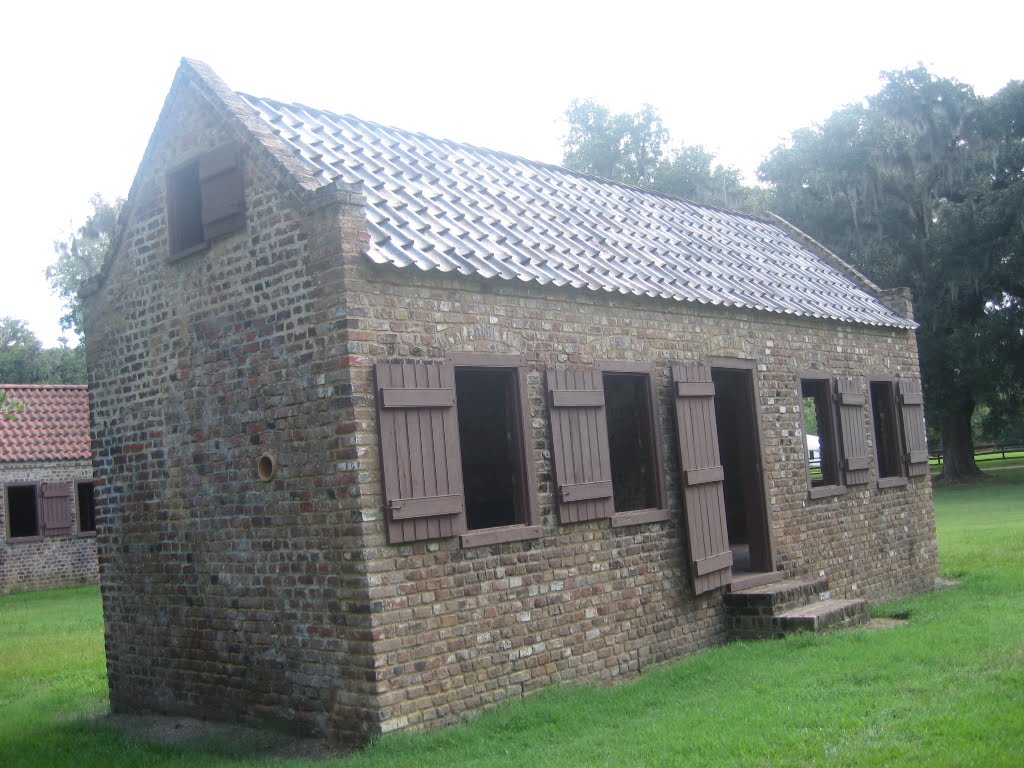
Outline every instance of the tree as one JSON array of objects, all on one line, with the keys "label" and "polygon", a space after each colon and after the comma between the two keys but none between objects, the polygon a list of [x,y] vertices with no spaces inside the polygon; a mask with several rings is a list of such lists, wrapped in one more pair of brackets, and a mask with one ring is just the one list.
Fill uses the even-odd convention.
[{"label": "tree", "polygon": [[702,203],[745,210],[762,209],[765,198],[763,191],[744,187],[738,169],[716,164],[714,155],[702,146],[669,147],[669,134],[656,110],[648,104],[635,114],[611,114],[607,108],[591,100],[572,102],[566,112],[569,131],[564,143],[563,164],[570,169]]},{"label": "tree", "polygon": [[974,461],[971,419],[977,405],[985,402],[993,419],[1004,421],[1020,414],[1024,397],[1021,382],[1024,377],[1024,178],[1024,87],[1014,82],[990,99],[978,98],[971,88],[954,80],[934,77],[922,67],[884,74],[884,87],[865,103],[838,110],[824,124],[797,131],[787,145],[777,148],[758,170],[762,180],[772,183],[778,212],[857,266],[883,287],[910,286],[914,292],[923,381],[929,420],[940,427],[944,451],[943,477],[959,481],[982,474]]},{"label": "tree", "polygon": [[44,349],[39,341],[23,321],[10,317],[1,317],[0,322],[0,382],[15,384],[71,384],[86,383],[84,348],[81,344],[72,349],[66,346]]},{"label": "tree", "polygon": [[589,99],[584,101],[574,100],[566,111],[569,131],[564,143],[564,163],[568,168],[612,180],[647,188],[651,186],[668,139],[668,133],[656,111],[648,104],[637,113],[612,115],[607,108]]},{"label": "tree", "polygon": [[651,188],[656,191],[710,205],[753,212],[766,210],[769,197],[766,190],[748,187],[743,184],[739,170],[716,162],[715,156],[700,145],[680,147],[671,151],[666,159],[660,162]]},{"label": "tree", "polygon": [[43,346],[30,330],[25,322],[8,316],[0,319],[0,382],[24,384],[38,382],[41,376],[42,369],[39,357]]},{"label": "tree", "polygon": [[85,354],[85,346],[82,342],[71,348],[65,343],[58,347],[45,348],[40,351],[40,359],[41,377],[37,383],[60,384],[87,384],[87,376]]},{"label": "tree", "polygon": [[109,203],[101,194],[95,194],[90,201],[93,209],[83,225],[64,240],[56,240],[53,246],[58,259],[46,269],[46,275],[52,291],[63,300],[65,313],[60,320],[62,328],[74,330],[77,335],[82,336],[82,321],[78,290],[84,281],[99,273],[112,245],[120,212],[124,201],[119,199]]}]

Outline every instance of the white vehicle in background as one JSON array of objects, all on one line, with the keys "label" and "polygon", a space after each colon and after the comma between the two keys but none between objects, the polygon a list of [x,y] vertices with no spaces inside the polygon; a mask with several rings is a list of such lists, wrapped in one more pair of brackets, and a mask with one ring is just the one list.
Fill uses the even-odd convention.
[{"label": "white vehicle in background", "polygon": [[811,468],[821,468],[820,438],[816,435],[806,434],[806,444],[808,463]]}]

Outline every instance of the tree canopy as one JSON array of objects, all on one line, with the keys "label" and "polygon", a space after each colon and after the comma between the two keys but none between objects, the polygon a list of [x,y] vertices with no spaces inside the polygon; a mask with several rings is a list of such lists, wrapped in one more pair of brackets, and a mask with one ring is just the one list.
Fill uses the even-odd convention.
[{"label": "tree canopy", "polygon": [[0,383],[13,384],[78,384],[86,382],[85,356],[84,348],[81,344],[73,348],[66,346],[44,349],[40,342],[23,321],[10,317],[0,317]]},{"label": "tree canopy", "polygon": [[565,114],[569,130],[564,142],[563,165],[573,170],[707,204],[742,210],[762,210],[766,198],[765,190],[744,186],[739,170],[716,162],[715,155],[699,145],[671,147],[669,133],[656,109],[647,104],[634,114],[613,114],[605,107],[591,100],[571,102]]},{"label": "tree canopy", "polygon": [[119,199],[109,202],[99,193],[89,199],[93,209],[86,219],[85,223],[66,238],[54,242],[54,250],[57,256],[56,261],[47,268],[46,275],[53,293],[63,300],[65,313],[60,319],[61,327],[67,330],[73,330],[78,336],[82,336],[82,318],[78,290],[84,281],[99,273],[112,245],[123,201]]},{"label": "tree canopy", "polygon": [[[57,260],[47,268],[46,274],[52,291],[63,300],[65,313],[60,319],[62,328],[74,331],[81,339],[82,331],[81,307],[77,292],[83,281],[99,272],[111,246],[123,201],[109,202],[97,194],[90,199],[92,210],[84,224],[63,240],[53,242]],[[85,348],[82,342],[72,349],[62,340],[61,347],[45,348],[22,320],[7,316],[0,318],[0,383],[35,384],[77,384],[86,383]]]},{"label": "tree canopy", "polygon": [[882,90],[865,102],[840,109],[820,125],[799,130],[760,166],[759,177],[773,186],[775,210],[865,272],[883,287],[909,286],[913,289],[928,418],[939,427],[945,452],[944,473],[952,480],[980,474],[972,456],[971,417],[982,402],[991,426],[1019,418],[1024,404],[1024,171],[1024,83],[1011,83],[991,98],[981,98],[966,84],[934,76],[922,67],[885,74]]}]

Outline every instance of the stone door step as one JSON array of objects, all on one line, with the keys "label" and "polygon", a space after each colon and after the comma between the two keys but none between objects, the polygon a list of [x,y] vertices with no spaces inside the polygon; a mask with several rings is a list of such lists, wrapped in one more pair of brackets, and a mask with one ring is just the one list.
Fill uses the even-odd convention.
[{"label": "stone door step", "polygon": [[779,638],[787,633],[805,631],[820,632],[867,623],[869,617],[867,602],[860,599],[832,599],[826,578],[801,580],[788,579],[727,593],[723,596],[726,615],[726,629],[730,639],[758,639]]},{"label": "stone door step", "polygon": [[727,593],[724,598],[726,606],[736,611],[747,614],[775,614],[829,597],[827,580],[823,579],[808,580],[784,579],[769,584]]},{"label": "stone door step", "polygon": [[785,633],[802,631],[819,632],[865,624],[869,618],[868,603],[861,599],[828,599],[796,608],[777,614],[775,618],[781,631]]}]

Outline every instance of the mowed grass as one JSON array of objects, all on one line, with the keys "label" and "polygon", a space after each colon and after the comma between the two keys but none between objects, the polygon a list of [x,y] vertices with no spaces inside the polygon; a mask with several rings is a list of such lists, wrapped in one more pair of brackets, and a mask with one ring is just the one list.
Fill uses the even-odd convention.
[{"label": "mowed grass", "polygon": [[874,607],[875,616],[909,616],[909,623],[894,629],[796,637],[781,641],[731,644],[650,671],[638,680],[616,686],[575,686],[545,691],[481,716],[465,725],[421,735],[389,734],[358,755],[321,762],[265,760],[242,744],[205,740],[185,746],[160,746],[125,736],[101,715],[106,706],[99,598],[95,588],[0,597],[0,766],[239,766],[243,765],[398,766],[865,766],[1024,766],[1024,470],[999,470],[996,478],[977,486],[942,488],[935,494],[943,575],[961,582],[954,588]]}]

